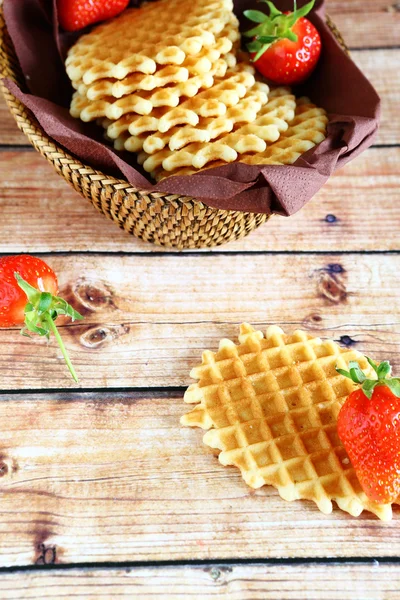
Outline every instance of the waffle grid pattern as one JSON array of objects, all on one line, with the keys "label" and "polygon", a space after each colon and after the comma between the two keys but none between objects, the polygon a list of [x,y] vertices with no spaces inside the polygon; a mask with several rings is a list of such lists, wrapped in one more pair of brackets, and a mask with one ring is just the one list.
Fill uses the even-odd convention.
[{"label": "waffle grid pattern", "polygon": [[[233,5],[230,0],[221,0],[213,2],[209,0],[159,0],[158,5],[146,4],[139,11],[134,8],[128,10],[116,20],[96,27],[94,31],[82,37],[69,52],[66,63],[67,71],[72,81],[83,81],[87,86],[99,79],[107,77],[122,79],[131,73],[138,72],[146,74],[153,74],[159,65],[181,65],[188,56],[195,57],[208,47],[212,47],[216,42],[216,36],[228,25],[226,36],[219,38],[219,43],[223,40],[230,43],[227,52],[232,48],[231,29],[237,28],[237,21],[232,14]],[[121,45],[115,41],[121,40]]]},{"label": "waffle grid pattern", "polygon": [[[239,155],[235,160],[247,164],[267,164],[276,165],[293,164],[300,155],[325,139],[328,120],[325,110],[317,107],[306,98],[295,99],[287,88],[275,88],[270,92],[267,104],[261,109],[253,123],[248,126],[241,127],[236,134],[245,133],[253,128],[257,136],[262,136],[263,129],[269,130],[269,122],[275,116],[277,121],[282,120],[286,122],[286,127],[280,128],[279,137],[267,145],[264,151],[252,153],[245,152]],[[174,169],[172,175],[192,175],[198,172],[192,165]],[[158,181],[172,174],[162,167],[157,167],[152,174]],[[221,160],[211,160],[204,168],[214,168],[227,164]],[[238,137],[246,139],[246,135]]]},{"label": "waffle grid pattern", "polygon": [[369,364],[360,353],[340,348],[333,340],[322,341],[302,331],[296,331],[287,337],[278,326],[268,327],[266,339],[249,325],[242,325],[238,346],[228,340],[222,340],[217,353],[204,351],[202,365],[193,369],[190,376],[199,380],[190,386],[185,395],[185,402],[197,404],[192,411],[182,417],[182,424],[210,429],[204,436],[204,444],[221,451],[218,458],[223,465],[233,465],[239,468],[246,483],[255,489],[267,484],[274,485],[285,500],[306,499],[313,500],[321,511],[328,514],[332,511],[332,499],[344,510],[357,517],[365,508],[384,520],[391,519],[391,506],[372,503],[363,492],[337,433],[336,422],[339,411],[348,394],[354,389],[353,383],[337,373],[334,366],[346,368],[350,360],[358,360],[363,369],[369,370]]}]

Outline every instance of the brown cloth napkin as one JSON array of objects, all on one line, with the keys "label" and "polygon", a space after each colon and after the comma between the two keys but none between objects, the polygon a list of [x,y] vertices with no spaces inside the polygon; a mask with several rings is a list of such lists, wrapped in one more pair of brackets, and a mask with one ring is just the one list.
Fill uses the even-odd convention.
[{"label": "brown cloth napkin", "polygon": [[[339,45],[325,22],[324,0],[317,0],[315,7],[309,17],[320,32],[323,50],[318,66],[309,80],[294,93],[308,95],[315,103],[325,108],[329,114],[328,136],[323,142],[300,157],[293,166],[252,166],[239,163],[233,163],[193,175],[172,177],[154,185],[136,163],[135,156],[125,152],[118,153],[106,145],[97,126],[83,123],[70,116],[68,110],[72,89],[63,65],[65,54],[78,35],[59,32],[55,0],[4,0],[4,13],[6,24],[25,78],[25,86],[21,88],[8,78],[3,83],[35,116],[47,135],[84,163],[109,175],[126,178],[133,186],[140,189],[194,197],[215,208],[263,213],[275,213],[290,215],[299,210],[321,187],[332,173],[357,155],[371,144],[378,127],[380,108],[380,100],[373,87]],[[235,14],[240,18],[242,31],[252,26],[241,15],[246,8],[265,8],[255,0],[234,0]],[[276,5],[282,10],[292,10],[293,3],[286,0],[277,0]],[[299,0],[298,5],[302,5],[308,0]]]}]

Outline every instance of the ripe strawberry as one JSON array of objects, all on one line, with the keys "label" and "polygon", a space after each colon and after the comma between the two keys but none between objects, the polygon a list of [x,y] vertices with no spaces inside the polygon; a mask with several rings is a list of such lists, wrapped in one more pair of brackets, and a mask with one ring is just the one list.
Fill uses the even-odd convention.
[{"label": "ripe strawberry", "polygon": [[129,3],[129,0],[57,0],[58,16],[61,27],[67,31],[76,31],[90,25],[113,17],[117,15],[125,9]]},{"label": "ripe strawberry", "polygon": [[349,362],[349,372],[338,368],[337,371],[362,386],[351,393],[342,407],[338,417],[338,434],[346,449],[364,491],[371,500],[382,504],[394,502],[400,495],[400,379],[389,377],[391,370],[390,364],[386,360],[378,366],[370,359],[366,359],[375,371],[377,379],[368,379],[355,361]]},{"label": "ripe strawberry", "polygon": [[284,13],[280,12],[270,0],[261,0],[268,4],[270,11],[269,17],[258,10],[250,10],[244,11],[244,15],[252,21],[259,24],[243,34],[254,39],[247,46],[255,66],[262,75],[272,82],[278,84],[297,84],[303,82],[311,73],[317,64],[321,51],[321,41],[319,33],[312,23],[303,17],[313,9],[315,0],[310,2],[297,10],[295,6],[294,12]]},{"label": "ripe strawberry", "polygon": [[56,274],[45,262],[38,258],[27,255],[0,257],[0,327],[10,327],[16,325],[25,325],[21,332],[26,335],[27,330],[49,338],[51,332],[53,332],[58,342],[71,374],[75,381],[78,381],[75,371],[68,356],[60,335],[54,322],[59,315],[68,315],[72,320],[84,318],[65,301],[56,295],[58,291],[58,284]]}]

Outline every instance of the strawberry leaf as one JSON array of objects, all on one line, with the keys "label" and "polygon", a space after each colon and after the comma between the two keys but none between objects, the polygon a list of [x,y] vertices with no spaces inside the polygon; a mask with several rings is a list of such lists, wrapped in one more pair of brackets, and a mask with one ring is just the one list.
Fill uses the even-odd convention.
[{"label": "strawberry leaf", "polygon": [[40,297],[37,309],[39,315],[48,311],[52,303],[53,298],[52,294],[51,294],[47,292],[42,292],[40,296]]},{"label": "strawberry leaf", "polygon": [[384,361],[382,362],[381,362],[377,370],[377,374],[379,379],[384,379],[390,374],[391,370],[391,366],[389,362],[388,361]]},{"label": "strawberry leaf", "polygon": [[378,382],[377,380],[370,380],[368,379],[364,381],[362,385],[362,390],[369,400],[370,399],[372,398],[373,391]]},{"label": "strawberry leaf", "polygon": [[39,297],[41,292],[29,284],[29,283],[22,279],[22,278],[18,273],[14,273],[14,275],[20,288],[24,291],[27,296],[29,301],[34,305],[37,301]]},{"label": "strawberry leaf", "polygon": [[400,398],[400,379],[398,378],[390,378],[392,379],[388,379],[385,381],[385,385],[387,385],[391,391],[396,397]]},{"label": "strawberry leaf", "polygon": [[243,13],[245,17],[252,21],[256,23],[262,23],[268,18],[266,14],[260,11],[256,10],[245,10]]},{"label": "strawberry leaf", "polygon": [[372,368],[373,368],[376,373],[378,373],[378,366],[373,360],[368,357],[365,357],[368,362]]},{"label": "strawberry leaf", "polygon": [[265,29],[263,26],[259,25],[256,27],[252,28],[252,29],[242,33],[246,37],[253,37],[258,35],[262,35],[265,30]]},{"label": "strawberry leaf", "polygon": [[298,38],[297,34],[290,30],[289,29],[286,33],[286,38],[290,40],[290,41],[297,42]]},{"label": "strawberry leaf", "polygon": [[249,51],[250,52],[258,52],[262,46],[261,42],[260,42],[257,40],[253,40],[247,44],[247,48]]},{"label": "strawberry leaf", "polygon": [[316,0],[311,0],[311,1],[299,9],[298,9],[291,13],[287,16],[286,24],[288,28],[292,27],[296,22],[299,19],[307,15],[312,9],[314,5],[315,1]]},{"label": "strawberry leaf", "polygon": [[255,62],[263,55],[265,51],[269,48],[270,44],[263,44],[256,54],[252,60],[254,62]]},{"label": "strawberry leaf", "polygon": [[359,365],[356,361],[350,361],[349,364],[349,369],[350,375],[353,381],[357,383],[363,383],[366,379],[366,377]]},{"label": "strawberry leaf", "polygon": [[262,43],[265,44],[270,44],[277,40],[279,38],[276,36],[260,36],[256,38],[257,41]]},{"label": "strawberry leaf", "polygon": [[282,12],[277,9],[273,3],[269,0],[264,0],[264,1],[268,6],[270,10],[270,18],[273,19],[283,14]]},{"label": "strawberry leaf", "polygon": [[340,374],[346,377],[351,379],[351,376],[349,372],[343,369],[336,367],[336,371]]}]

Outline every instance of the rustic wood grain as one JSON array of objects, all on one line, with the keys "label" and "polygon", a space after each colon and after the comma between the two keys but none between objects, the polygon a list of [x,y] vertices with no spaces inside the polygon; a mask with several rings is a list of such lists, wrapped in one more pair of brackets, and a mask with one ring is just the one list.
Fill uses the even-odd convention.
[{"label": "rustic wood grain", "polygon": [[2,600],[41,600],[47,598],[78,596],[81,600],[90,600],[140,597],[149,598],[204,600],[208,599],[225,600],[351,600],[358,598],[365,600],[398,600],[400,596],[400,572],[397,564],[372,564],[286,565],[232,565],[130,568],[126,569],[62,570],[34,573],[15,573],[2,575]]},{"label": "rustic wood grain", "polygon": [[[214,252],[261,251],[316,251],[323,249],[331,252],[345,250],[395,250],[399,248],[400,228],[400,148],[372,148],[347,165],[333,176],[322,189],[301,211],[289,218],[277,216],[243,240],[225,245],[221,248],[213,248]],[[0,200],[2,209],[1,220],[0,252],[49,252],[53,251],[164,252],[162,248],[143,242],[124,232],[98,212],[66,184],[36,152],[11,152],[0,153]],[[18,177],[14,174],[18,163]]]},{"label": "rustic wood grain", "polygon": [[[266,254],[212,255],[174,254],[154,257],[150,255],[112,256],[81,255],[44,257],[59,275],[61,293],[86,319],[60,328],[83,387],[158,387],[187,385],[189,370],[198,361],[202,348],[217,348],[218,340],[224,337],[237,338],[239,323],[245,320],[262,329],[269,323],[282,324],[288,331],[300,326],[312,330],[317,335],[332,336],[336,339],[349,335],[357,348],[378,359],[389,358],[399,369],[400,300],[398,292],[399,255],[270,255]],[[43,389],[73,386],[54,340],[49,345],[39,337],[30,339],[19,335],[17,328],[0,330],[0,389]]]},{"label": "rustic wood grain", "polygon": [[[391,49],[369,50],[353,51],[351,55],[353,59],[370,80],[382,98],[382,118],[381,127],[375,143],[380,144],[395,144],[400,142],[400,121],[398,117],[398,100],[400,93],[400,83],[397,66],[400,61],[400,47]],[[19,131],[0,94],[0,144],[26,145],[28,141]],[[399,28],[394,25],[397,15],[390,15],[391,26],[388,31],[393,31],[393,35],[398,35]],[[356,30],[358,38],[366,41],[370,40],[364,34],[362,26],[358,25]]]},{"label": "rustic wood grain", "polygon": [[345,2],[342,0],[328,0],[326,4],[326,9],[328,13],[333,19],[347,42],[351,48],[362,48],[367,47],[372,48],[394,46],[399,46],[398,28],[400,23],[400,11],[398,2],[391,0],[352,0]]},{"label": "rustic wood grain", "polygon": [[179,418],[187,409],[180,394],[116,393],[106,392],[100,397],[96,394],[81,394],[37,396],[0,395],[0,455],[1,465],[0,492],[0,565],[4,567],[49,563],[71,564],[126,561],[308,557],[359,557],[398,556],[400,551],[400,508],[395,508],[393,521],[384,523],[368,512],[355,519],[337,509],[329,516],[321,514],[313,503],[304,501],[284,502],[270,486],[255,491],[247,487],[236,469],[222,467],[211,451],[202,444],[203,431],[179,426]]},{"label": "rustic wood grain", "polygon": [[18,128],[13,117],[6,104],[2,94],[0,94],[0,144],[2,145],[25,146],[30,145],[29,141],[23,133]]},{"label": "rustic wood grain", "polygon": [[[400,299],[398,291],[399,253],[384,253],[399,248],[399,147],[400,139],[398,62],[399,4],[390,0],[328,0],[327,9],[353,50],[352,56],[382,96],[382,125],[374,147],[336,174],[305,209],[290,219],[276,218],[244,240],[207,253],[170,254],[126,235],[87,204],[34,152],[21,147],[28,144],[0,100],[0,252],[41,252],[60,275],[61,292],[85,315],[85,321],[60,328],[81,379],[80,385],[96,392],[76,393],[53,340],[48,347],[43,340],[21,338],[16,328],[0,332],[0,567],[130,562],[329,557],[362,558],[400,556],[399,506],[391,523],[382,523],[368,513],[355,520],[337,509],[327,517],[310,502],[287,503],[272,489],[249,490],[236,470],[222,467],[201,441],[202,431],[179,427],[179,416],[188,409],[181,401],[191,367],[197,363],[203,348],[216,348],[220,337],[236,338],[239,323],[246,320],[263,329],[270,323],[282,324],[289,332],[298,326],[356,348],[376,358],[388,358],[400,372]],[[306,600],[400,599],[400,566],[376,562],[367,564],[317,564],[217,565],[122,569],[84,569],[1,573],[0,596],[6,600],[68,596],[87,599],[126,597],[204,598]],[[382,253],[369,255],[355,253],[364,250]]]}]

